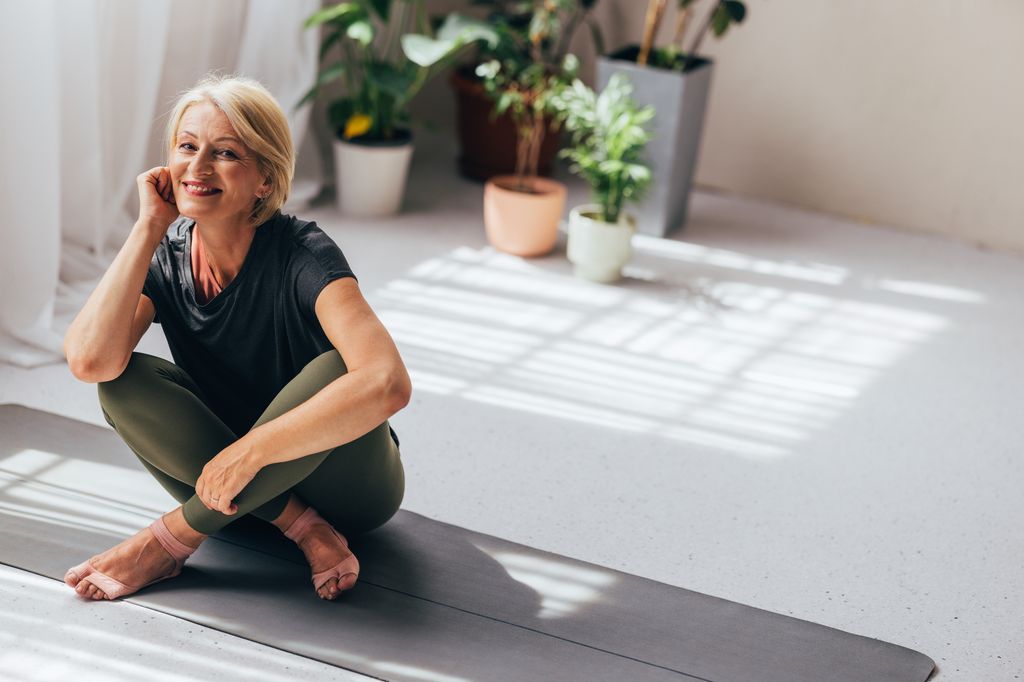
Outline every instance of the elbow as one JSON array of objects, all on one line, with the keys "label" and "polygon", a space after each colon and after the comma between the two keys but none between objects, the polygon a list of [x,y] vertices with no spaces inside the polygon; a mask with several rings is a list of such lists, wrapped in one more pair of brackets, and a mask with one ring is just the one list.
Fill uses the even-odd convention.
[{"label": "elbow", "polygon": [[408,405],[411,399],[412,387],[410,378],[404,367],[400,367],[389,373],[386,382],[385,394],[387,403],[392,414],[396,413]]},{"label": "elbow", "polygon": [[123,365],[119,367],[104,367],[99,365],[90,359],[73,356],[68,356],[68,366],[73,376],[77,379],[86,383],[100,383],[113,380],[120,376],[124,369]]}]

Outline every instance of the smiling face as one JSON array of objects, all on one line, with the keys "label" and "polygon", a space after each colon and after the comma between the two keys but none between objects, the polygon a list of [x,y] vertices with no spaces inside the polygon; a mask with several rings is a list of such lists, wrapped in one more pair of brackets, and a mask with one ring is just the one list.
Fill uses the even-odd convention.
[{"label": "smiling face", "polygon": [[247,224],[257,197],[268,193],[270,188],[260,170],[256,156],[241,142],[225,114],[213,102],[203,101],[189,106],[180,121],[169,158],[169,166],[177,209],[183,215],[199,222],[219,222]]}]

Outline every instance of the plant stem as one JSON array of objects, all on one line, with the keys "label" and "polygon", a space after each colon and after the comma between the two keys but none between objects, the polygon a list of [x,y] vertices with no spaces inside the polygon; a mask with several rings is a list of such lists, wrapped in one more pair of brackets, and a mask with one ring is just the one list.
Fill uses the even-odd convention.
[{"label": "plant stem", "polygon": [[676,22],[674,37],[672,43],[677,50],[681,52],[683,48],[683,43],[687,25],[691,16],[691,8],[685,8],[679,12]]},{"label": "plant stem", "polygon": [[567,25],[563,30],[556,50],[554,54],[554,60],[556,64],[561,64],[568,50],[571,39],[576,30],[579,23],[585,15],[585,11],[582,5],[577,5],[576,9],[572,15]]},{"label": "plant stem", "polygon": [[535,109],[533,113],[533,121],[532,121],[527,170],[529,176],[536,176],[538,172],[539,157],[541,145],[544,137],[544,116],[542,111]]},{"label": "plant stem", "polygon": [[721,0],[717,0],[712,7],[703,25],[698,31],[695,37],[694,43],[691,49],[687,54],[686,58],[683,65],[682,72],[685,73],[696,56],[698,50],[704,36],[709,29],[717,7],[721,4]]},{"label": "plant stem", "polygon": [[405,28],[406,16],[410,3],[404,0],[399,0],[400,7],[397,21],[390,21],[390,31],[388,38],[387,45],[382,55],[383,59],[393,63],[401,52],[400,45],[400,37]]},{"label": "plant stem", "polygon": [[667,0],[649,0],[645,20],[644,32],[640,52],[637,58],[637,65],[646,65],[648,60],[649,54],[653,46],[654,38],[663,15]]}]

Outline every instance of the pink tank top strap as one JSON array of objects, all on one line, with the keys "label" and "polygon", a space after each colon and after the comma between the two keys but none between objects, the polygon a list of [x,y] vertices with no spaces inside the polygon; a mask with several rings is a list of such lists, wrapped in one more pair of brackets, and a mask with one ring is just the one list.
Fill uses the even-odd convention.
[{"label": "pink tank top strap", "polygon": [[218,283],[206,258],[199,230],[193,227],[192,231],[191,254],[191,262],[196,299],[198,303],[204,304],[210,301],[222,291],[222,287]]}]

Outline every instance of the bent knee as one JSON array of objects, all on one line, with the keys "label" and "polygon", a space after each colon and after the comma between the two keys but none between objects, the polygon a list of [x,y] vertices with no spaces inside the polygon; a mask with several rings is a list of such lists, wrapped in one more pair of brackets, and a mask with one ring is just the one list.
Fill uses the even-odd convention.
[{"label": "bent knee", "polygon": [[141,352],[133,352],[124,370],[116,377],[110,380],[97,383],[97,390],[101,404],[105,407],[122,399],[129,398],[136,395],[139,387],[152,379],[159,372],[175,367],[172,363],[162,358]]}]

